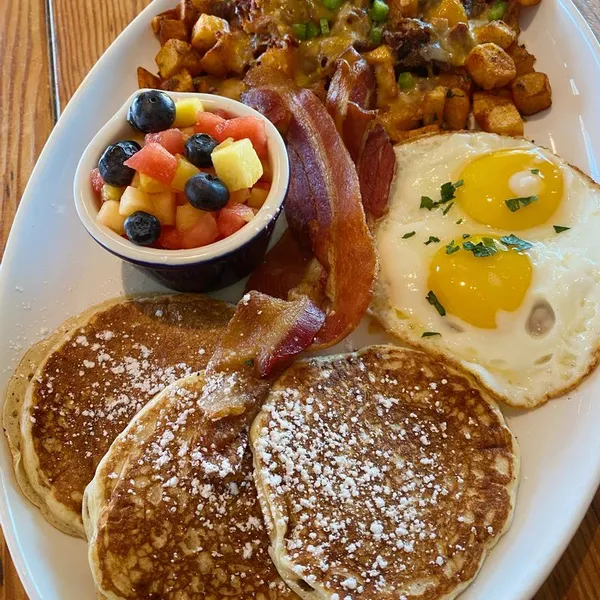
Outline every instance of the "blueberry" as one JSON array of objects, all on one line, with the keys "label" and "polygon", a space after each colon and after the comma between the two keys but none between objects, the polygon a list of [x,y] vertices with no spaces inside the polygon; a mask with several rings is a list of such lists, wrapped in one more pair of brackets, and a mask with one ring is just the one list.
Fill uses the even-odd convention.
[{"label": "blueberry", "polygon": [[228,203],[230,194],[227,188],[219,178],[211,174],[205,173],[199,173],[190,178],[185,185],[185,194],[191,205],[198,209],[209,211],[214,211],[222,209]]},{"label": "blueberry", "polygon": [[200,168],[205,167],[211,167],[213,166],[211,155],[218,143],[214,138],[206,134],[194,134],[188,138],[185,144],[185,156],[191,163]]},{"label": "blueberry", "polygon": [[127,116],[128,123],[135,129],[145,133],[153,133],[163,131],[171,128],[175,120],[176,114],[176,109],[174,101],[164,92],[156,90],[152,90],[138,94],[131,104]]},{"label": "blueberry", "polygon": [[129,240],[138,245],[147,246],[152,244],[157,241],[161,233],[161,226],[159,221],[155,216],[143,211],[137,211],[126,218],[124,225],[126,234]]},{"label": "blueberry", "polygon": [[134,170],[124,165],[124,163],[142,148],[136,141],[126,140],[120,141],[106,148],[99,161],[98,166],[101,176],[105,183],[114,186],[122,187],[130,184],[135,174]]}]

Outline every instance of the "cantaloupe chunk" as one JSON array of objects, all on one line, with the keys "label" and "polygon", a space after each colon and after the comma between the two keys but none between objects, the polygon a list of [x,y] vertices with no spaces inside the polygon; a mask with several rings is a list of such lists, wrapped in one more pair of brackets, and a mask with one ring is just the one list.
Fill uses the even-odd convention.
[{"label": "cantaloupe chunk", "polygon": [[262,207],[268,196],[270,190],[260,187],[255,187],[250,191],[250,195],[247,202],[248,206],[252,208],[259,209]]},{"label": "cantaloupe chunk", "polygon": [[101,191],[101,198],[104,203],[111,200],[118,201],[120,200],[126,188],[124,187],[120,187],[112,186],[108,184],[103,184]]},{"label": "cantaloupe chunk", "polygon": [[149,195],[153,205],[153,210],[152,214],[157,217],[163,226],[170,226],[175,225],[176,208],[177,208],[176,196],[174,192],[169,191]]},{"label": "cantaloupe chunk", "polygon": [[152,214],[154,209],[152,201],[147,193],[140,189],[129,186],[126,189],[121,198],[119,205],[119,212],[123,217],[127,217],[138,211],[143,211]]},{"label": "cantaloupe chunk", "polygon": [[122,236],[125,232],[124,226],[125,218],[119,211],[119,201],[109,200],[103,204],[97,215],[97,222],[109,228]]},{"label": "cantaloupe chunk", "polygon": [[191,228],[203,219],[207,213],[204,211],[197,209],[188,203],[188,204],[182,206],[178,206],[176,210],[176,219],[175,226],[178,231],[183,232]]},{"label": "cantaloupe chunk", "polygon": [[251,187],[263,176],[263,166],[250,140],[244,139],[232,143],[224,148],[215,149],[211,155],[216,174],[231,192]]}]

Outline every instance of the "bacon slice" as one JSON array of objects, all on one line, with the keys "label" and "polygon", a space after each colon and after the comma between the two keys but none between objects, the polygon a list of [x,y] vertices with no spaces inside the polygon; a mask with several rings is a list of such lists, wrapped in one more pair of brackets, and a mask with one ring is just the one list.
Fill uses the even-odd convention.
[{"label": "bacon slice", "polygon": [[358,324],[370,303],[377,265],[377,260],[373,242],[367,226],[360,193],[360,186],[355,167],[330,115],[316,96],[307,90],[295,88],[291,82],[282,82],[258,70],[249,83],[262,86],[243,94],[243,102],[258,109],[269,107],[265,114],[278,114],[277,126],[289,118],[287,141],[291,175],[291,181],[286,203],[286,215],[292,234],[302,243],[306,240],[315,257],[328,273],[326,295],[330,305],[325,323],[315,340],[317,346],[324,347],[332,345],[345,338]]}]

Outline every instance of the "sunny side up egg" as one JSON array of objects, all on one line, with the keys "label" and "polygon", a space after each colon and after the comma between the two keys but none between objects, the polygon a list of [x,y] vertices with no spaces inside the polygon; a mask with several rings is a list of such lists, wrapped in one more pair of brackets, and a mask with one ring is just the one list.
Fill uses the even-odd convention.
[{"label": "sunny side up egg", "polygon": [[600,351],[600,189],[594,182],[561,159],[527,141],[484,133],[454,133],[424,138],[396,147],[398,169],[390,198],[389,213],[375,225],[376,244],[380,259],[380,273],[371,310],[386,329],[404,342],[457,360],[480,378],[481,382],[509,405],[533,407],[574,387],[596,365]]}]

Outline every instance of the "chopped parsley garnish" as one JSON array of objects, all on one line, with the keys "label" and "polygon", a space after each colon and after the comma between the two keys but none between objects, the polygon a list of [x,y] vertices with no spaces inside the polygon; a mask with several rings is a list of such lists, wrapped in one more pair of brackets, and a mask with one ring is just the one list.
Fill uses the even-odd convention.
[{"label": "chopped parsley garnish", "polygon": [[520,208],[525,207],[538,200],[539,200],[539,196],[535,195],[532,195],[527,197],[519,197],[510,199],[505,201],[506,206],[508,207],[511,212],[517,212]]},{"label": "chopped parsley garnish", "polygon": [[472,252],[474,257],[481,258],[488,257],[493,255],[497,252],[497,248],[493,238],[483,237],[481,242],[475,243],[468,241],[462,244],[464,250]]},{"label": "chopped parsley garnish", "polygon": [[439,243],[440,241],[440,239],[434,236],[429,236],[429,239],[425,242],[425,245],[428,245],[432,243]]},{"label": "chopped parsley garnish", "polygon": [[533,244],[520,238],[513,234],[508,235],[500,237],[500,241],[507,246],[514,248],[520,251],[530,249],[533,245]]},{"label": "chopped parsley garnish", "polygon": [[460,250],[460,246],[456,245],[454,240],[453,240],[448,244],[446,246],[446,255],[450,255]]},{"label": "chopped parsley garnish", "polygon": [[444,216],[450,211],[454,204],[454,202],[451,202],[444,208],[443,213]]},{"label": "chopped parsley garnish", "polygon": [[246,366],[253,367],[254,365],[254,359],[247,359],[249,360],[245,360],[244,363]]},{"label": "chopped parsley garnish", "polygon": [[430,290],[427,295],[426,298],[429,303],[430,304],[435,307],[440,316],[446,316],[446,311],[437,298],[434,292]]},{"label": "chopped parsley garnish", "polygon": [[421,337],[424,338],[432,337],[437,336],[441,336],[441,334],[437,332],[427,331],[429,332],[424,332]]},{"label": "chopped parsley garnish", "polygon": [[470,234],[466,233],[462,235],[462,239],[468,239],[470,236]]},{"label": "chopped parsley garnish", "polygon": [[[428,211],[441,205],[446,204],[455,198],[456,189],[463,185],[463,180],[460,180],[455,183],[447,182],[442,185],[440,189],[440,201],[433,201],[429,196],[422,196],[421,199],[420,208],[426,208]],[[443,213],[445,216],[451,207],[445,209]]]},{"label": "chopped parsley garnish", "polygon": [[458,225],[459,225],[463,223],[464,221],[464,219],[462,218],[460,219],[459,219],[454,223]]},{"label": "chopped parsley garnish", "polygon": [[570,230],[570,227],[555,225],[553,227],[556,233],[561,233],[565,231]]},{"label": "chopped parsley garnish", "polygon": [[407,239],[412,237],[417,233],[414,231],[412,231],[407,233],[402,236],[402,239]]},{"label": "chopped parsley garnish", "polygon": [[530,170],[531,173],[535,175],[538,175],[540,172],[540,170],[536,168],[534,168]]}]

